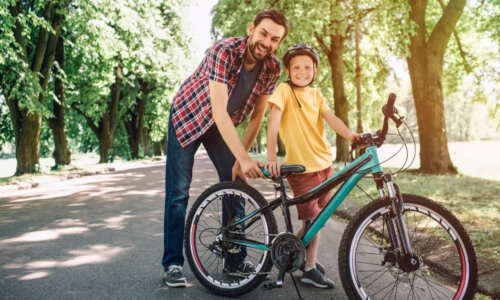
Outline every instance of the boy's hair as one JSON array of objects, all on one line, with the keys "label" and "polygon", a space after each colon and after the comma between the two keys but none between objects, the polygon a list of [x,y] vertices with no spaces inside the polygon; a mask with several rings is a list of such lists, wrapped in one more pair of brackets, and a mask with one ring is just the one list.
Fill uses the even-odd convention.
[{"label": "boy's hair", "polygon": [[263,19],[267,18],[280,25],[284,26],[285,30],[285,32],[282,38],[282,40],[287,36],[289,28],[288,22],[286,18],[283,14],[283,13],[277,10],[273,9],[269,9],[267,10],[263,10],[258,13],[253,22],[254,26],[257,27]]}]

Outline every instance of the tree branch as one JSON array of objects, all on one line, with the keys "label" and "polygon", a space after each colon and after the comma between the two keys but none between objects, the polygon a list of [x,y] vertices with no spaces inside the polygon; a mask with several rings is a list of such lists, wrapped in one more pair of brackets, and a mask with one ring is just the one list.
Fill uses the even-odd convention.
[{"label": "tree branch", "polygon": [[[50,72],[54,59],[56,46],[57,45],[61,26],[64,16],[57,11],[62,7],[55,6],[56,10],[51,22],[52,28],[55,31],[50,33],[47,41],[47,45],[43,60],[42,65],[40,72],[41,73],[40,84],[43,91],[45,91],[50,77]],[[45,93],[41,93],[39,97],[39,102],[43,104],[45,101],[46,96]]]},{"label": "tree branch", "polygon": [[22,1],[18,1],[15,5],[10,8],[11,14],[16,20],[16,26],[14,31],[14,35],[17,43],[20,45],[22,52],[23,53],[19,53],[21,59],[23,59],[28,65],[29,63],[28,59],[29,55],[26,47],[26,43],[24,38],[22,34],[23,29],[18,19],[17,18],[19,14],[23,11],[23,6]]},{"label": "tree branch", "polygon": [[[41,26],[39,30],[38,41],[37,45],[33,59],[32,67],[31,68],[33,72],[38,73],[41,68],[47,46],[47,37],[48,33],[45,27]],[[52,3],[50,0],[46,5],[44,10],[43,17],[49,23],[51,13]]]},{"label": "tree branch", "polygon": [[122,97],[121,93],[122,71],[122,67],[121,69],[122,64],[121,59],[118,59],[118,63],[115,69],[115,82],[111,88],[111,101],[109,105],[108,111],[110,115],[110,121],[109,126],[112,136],[116,128],[118,115],[118,105],[121,98]]},{"label": "tree branch", "polygon": [[327,56],[328,57],[332,56],[331,55],[330,49],[327,47],[324,41],[315,30],[314,35],[315,37],[318,42],[318,43],[324,52]]},{"label": "tree branch", "polygon": [[427,44],[429,52],[433,55],[440,58],[444,56],[445,49],[451,35],[463,11],[465,4],[466,0],[450,0],[448,4],[444,10],[442,16],[434,28],[430,37]]},{"label": "tree branch", "polygon": [[76,106],[76,103],[74,103],[70,105],[75,111],[86,119],[86,122],[87,124],[95,134],[99,137],[100,135],[100,130],[94,123],[92,119],[88,116],[80,109]]},{"label": "tree branch", "polygon": [[[456,30],[454,30],[453,33],[459,49],[460,54],[463,60],[464,66],[465,69],[467,74],[470,74],[471,70],[469,63],[468,65],[467,57],[466,59],[467,54],[463,49],[458,34]],[[444,12],[445,7],[443,1],[441,0],[437,0]]]}]

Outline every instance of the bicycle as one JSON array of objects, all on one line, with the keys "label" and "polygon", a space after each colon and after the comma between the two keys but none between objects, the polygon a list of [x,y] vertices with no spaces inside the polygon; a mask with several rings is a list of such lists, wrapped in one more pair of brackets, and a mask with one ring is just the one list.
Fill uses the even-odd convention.
[{"label": "bicycle", "polygon": [[[238,182],[222,182],[211,187],[202,193],[193,205],[186,221],[185,240],[186,257],[193,272],[199,281],[212,292],[225,296],[238,296],[250,291],[266,280],[273,265],[279,269],[277,281],[265,281],[262,289],[282,288],[286,272],[290,274],[299,297],[301,296],[292,273],[298,269],[304,261],[306,248],[308,244],[364,175],[372,174],[380,197],[364,206],[349,222],[341,238],[338,261],[342,285],[350,299],[398,299],[402,298],[435,299],[473,299],[478,279],[477,259],[473,245],[465,229],[455,216],[440,204],[420,196],[401,193],[391,174],[383,172],[376,149],[384,143],[388,129],[388,119],[394,120],[397,128],[404,122],[394,106],[395,95],[391,94],[386,105],[382,109],[384,116],[383,127],[374,134],[366,133],[352,146],[353,150],[364,149],[360,156],[326,181],[303,195],[293,198],[288,197],[284,181],[289,174],[305,172],[305,167],[299,165],[283,166],[279,178],[273,178],[278,197],[268,203],[258,191],[248,185]],[[340,184],[340,186],[329,202],[312,223],[307,226],[303,238],[294,236],[290,216],[289,207],[296,204],[307,202],[329,191]],[[224,263],[228,257],[246,251],[246,259],[255,264],[255,272],[236,274],[224,270]],[[231,219],[223,215],[223,199],[238,197],[245,200],[245,214]],[[282,209],[287,230],[279,232],[273,212],[278,206]]]}]

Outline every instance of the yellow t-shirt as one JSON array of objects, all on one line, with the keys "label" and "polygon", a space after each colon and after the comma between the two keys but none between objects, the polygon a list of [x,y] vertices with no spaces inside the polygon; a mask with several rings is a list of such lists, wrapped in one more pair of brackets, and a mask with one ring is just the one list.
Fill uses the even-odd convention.
[{"label": "yellow t-shirt", "polygon": [[323,96],[317,88],[309,88],[307,92],[303,92],[297,89],[293,89],[300,103],[301,109],[293,94],[290,86],[286,83],[281,83],[271,97],[269,102],[278,106],[282,112],[281,121],[279,127],[279,133],[281,138],[285,145],[286,150],[286,154],[284,162],[287,164],[300,164],[305,166],[307,170],[306,173],[319,171],[331,166],[332,161],[331,146],[326,137],[322,114],[329,109]]}]

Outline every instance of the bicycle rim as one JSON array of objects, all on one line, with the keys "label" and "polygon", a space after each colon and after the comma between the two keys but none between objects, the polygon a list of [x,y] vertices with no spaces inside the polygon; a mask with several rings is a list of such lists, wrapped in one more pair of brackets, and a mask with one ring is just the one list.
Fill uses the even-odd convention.
[{"label": "bicycle rim", "polygon": [[[220,230],[223,226],[222,219],[222,198],[228,195],[244,198],[245,206],[244,210],[246,216],[259,208],[257,201],[244,192],[234,189],[223,189],[210,194],[198,207],[194,215],[189,234],[190,251],[195,265],[203,279],[216,288],[228,290],[240,288],[254,281],[256,276],[264,276],[263,270],[265,267],[268,256],[268,251],[245,246],[247,252],[246,261],[252,262],[256,268],[256,272],[244,277],[233,276],[234,274],[224,272],[224,268],[225,258],[217,251],[222,249],[235,252],[241,251],[241,247],[233,244],[220,245],[216,247],[214,252],[214,245],[217,244],[216,239],[219,234],[220,238]],[[270,235],[267,221],[264,215],[260,214],[257,221],[245,230],[244,235],[246,238],[264,244],[269,244],[270,240]]]},{"label": "bicycle rim", "polygon": [[391,209],[387,206],[383,206],[375,210],[364,219],[354,234],[349,255],[350,276],[358,295],[363,299],[464,299],[465,295],[471,293],[468,289],[471,280],[477,280],[471,274],[471,269],[477,269],[469,256],[474,256],[474,251],[467,247],[463,237],[454,220],[450,221],[443,217],[438,206],[434,209],[426,205],[408,202],[406,198],[403,218],[407,228],[411,246],[419,261],[419,268],[414,271],[404,271],[397,258],[397,252],[391,249],[384,215],[390,214]]}]

